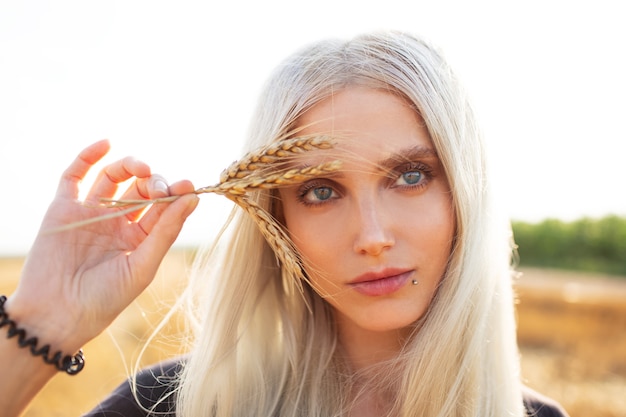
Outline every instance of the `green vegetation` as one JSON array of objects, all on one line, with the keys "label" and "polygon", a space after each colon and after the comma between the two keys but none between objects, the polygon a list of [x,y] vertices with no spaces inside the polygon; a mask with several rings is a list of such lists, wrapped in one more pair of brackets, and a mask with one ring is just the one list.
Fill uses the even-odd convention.
[{"label": "green vegetation", "polygon": [[598,219],[583,218],[569,223],[554,219],[548,219],[538,223],[530,223],[514,221],[512,225],[516,243],[518,247],[521,266],[533,266],[588,271],[626,276],[626,218],[612,215]]}]

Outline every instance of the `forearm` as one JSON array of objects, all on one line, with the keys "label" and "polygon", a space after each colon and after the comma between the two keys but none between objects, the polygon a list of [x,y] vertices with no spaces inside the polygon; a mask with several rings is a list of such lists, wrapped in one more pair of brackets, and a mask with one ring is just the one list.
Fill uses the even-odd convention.
[{"label": "forearm", "polygon": [[2,329],[2,334],[0,338],[0,369],[2,369],[2,378],[0,378],[0,409],[5,417],[17,417],[23,412],[34,397],[58,371],[46,363],[39,357],[33,357],[27,349],[20,348],[16,340],[7,338],[5,329]]}]

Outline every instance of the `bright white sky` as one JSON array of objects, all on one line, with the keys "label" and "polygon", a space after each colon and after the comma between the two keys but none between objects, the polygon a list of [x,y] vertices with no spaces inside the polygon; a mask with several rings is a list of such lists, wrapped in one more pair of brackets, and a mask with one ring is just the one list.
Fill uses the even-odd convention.
[{"label": "bright white sky", "polygon": [[[0,174],[4,181],[0,209],[0,254],[25,254],[55,189],[58,176],[79,150],[99,138],[110,138],[114,148],[106,163],[130,153],[148,162],[169,180],[189,178],[199,187],[214,184],[223,168],[239,157],[242,141],[258,90],[272,68],[301,45],[321,38],[352,35],[372,29],[405,29],[423,36],[440,45],[471,93],[494,158],[502,201],[512,218],[535,221],[551,216],[569,220],[583,216],[626,215],[623,171],[626,146],[626,27],[621,2],[608,0],[582,2],[538,0],[519,2],[473,0],[354,1],[320,0],[304,2],[271,0],[242,2],[182,1],[33,1],[0,2]],[[205,195],[176,244],[194,246],[213,234],[230,206],[223,198]]]}]

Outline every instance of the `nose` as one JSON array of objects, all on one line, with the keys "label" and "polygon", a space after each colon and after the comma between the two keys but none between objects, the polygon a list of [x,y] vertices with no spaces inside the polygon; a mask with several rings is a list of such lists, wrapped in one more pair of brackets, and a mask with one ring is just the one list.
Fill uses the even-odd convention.
[{"label": "nose", "polygon": [[375,198],[368,198],[358,202],[353,218],[355,222],[356,232],[354,240],[354,251],[359,254],[378,256],[395,245],[395,240],[390,225],[393,220],[382,209],[382,205],[377,202]]}]

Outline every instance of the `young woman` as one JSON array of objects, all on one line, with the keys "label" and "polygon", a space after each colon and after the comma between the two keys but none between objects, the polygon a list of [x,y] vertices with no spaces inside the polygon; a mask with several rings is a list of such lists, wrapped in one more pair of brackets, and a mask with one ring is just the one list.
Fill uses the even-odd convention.
[{"label": "young woman", "polygon": [[[198,262],[188,291],[195,344],[187,356],[142,372],[98,406],[89,416],[388,416],[565,416],[559,405],[523,387],[520,376],[513,307],[510,231],[492,205],[484,148],[467,99],[438,51],[406,33],[386,32],[361,36],[349,41],[323,41],[298,52],[278,67],[265,89],[252,124],[248,146],[250,151],[284,138],[321,136],[332,139],[332,148],[311,150],[281,162],[276,167],[298,169],[337,160],[341,167],[276,189],[251,191],[246,198],[274,218],[289,239],[277,238],[282,248],[293,251],[303,275],[281,262],[252,217],[237,208],[223,242]],[[8,319],[55,350],[72,353],[103,329],[149,284],[161,260],[197,202],[191,183],[184,181],[167,186],[163,179],[150,174],[148,166],[129,157],[104,169],[87,196],[88,203],[112,196],[118,183],[132,177],[138,178],[123,199],[149,199],[170,195],[182,196],[169,204],[155,204],[142,218],[132,214],[54,233],[44,231],[109,211],[77,203],[77,183],[109,147],[106,141],[87,147],[66,171],[25,266],[19,288],[3,305]],[[2,405],[6,416],[16,416],[54,372],[54,368],[30,356],[10,338],[0,343],[3,370],[8,370],[0,385],[12,400]]]}]

